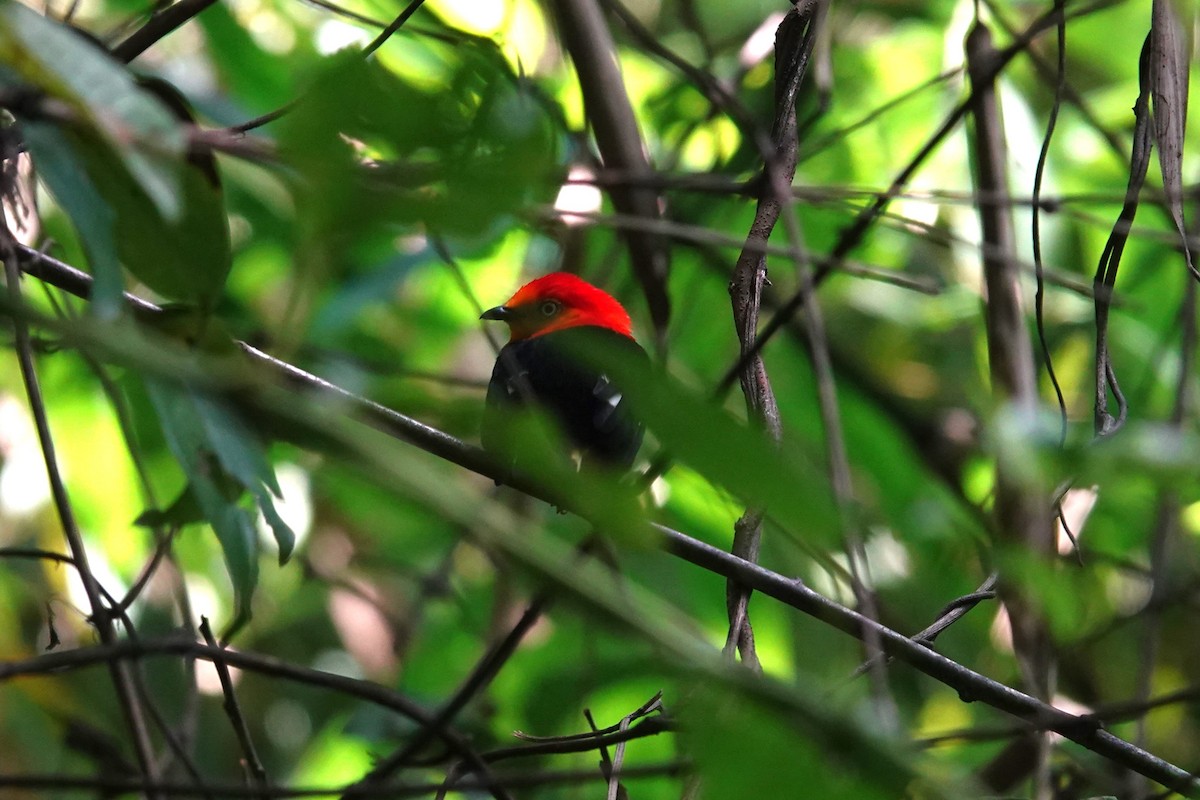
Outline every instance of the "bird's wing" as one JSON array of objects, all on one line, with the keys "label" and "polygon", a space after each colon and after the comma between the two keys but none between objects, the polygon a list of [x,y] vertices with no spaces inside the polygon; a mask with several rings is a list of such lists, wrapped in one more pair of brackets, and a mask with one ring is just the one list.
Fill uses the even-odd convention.
[{"label": "bird's wing", "polygon": [[594,424],[599,429],[607,429],[623,400],[623,395],[618,388],[614,385],[606,374],[601,373],[592,391],[593,397],[600,402],[595,405]]}]

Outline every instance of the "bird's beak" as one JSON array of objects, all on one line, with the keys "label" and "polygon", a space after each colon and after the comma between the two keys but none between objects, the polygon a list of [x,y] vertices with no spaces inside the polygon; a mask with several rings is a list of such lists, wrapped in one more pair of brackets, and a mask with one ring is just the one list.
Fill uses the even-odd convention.
[{"label": "bird's beak", "polygon": [[482,313],[479,319],[486,320],[499,320],[508,321],[512,316],[512,309],[506,306],[498,306],[487,310]]}]

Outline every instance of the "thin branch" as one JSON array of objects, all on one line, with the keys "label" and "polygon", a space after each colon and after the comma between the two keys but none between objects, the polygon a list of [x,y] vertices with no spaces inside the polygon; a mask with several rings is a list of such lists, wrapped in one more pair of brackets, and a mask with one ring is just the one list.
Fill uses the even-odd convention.
[{"label": "thin branch", "polygon": [[[72,562],[79,576],[90,607],[92,621],[102,642],[108,645],[116,641],[110,610],[105,606],[100,585],[90,568],[87,553],[59,467],[54,443],[36,369],[28,324],[23,318],[14,318],[17,358],[34,420],[54,503],[71,556]],[[108,668],[125,721],[131,735],[141,774],[149,780],[155,780],[153,748],[129,665],[114,663]],[[6,225],[0,224],[0,256],[3,260],[9,299],[14,308],[24,308],[21,290],[21,274],[16,243]]]},{"label": "thin branch", "polygon": [[38,548],[22,547],[2,547],[0,551],[0,558],[12,558],[46,560],[74,566],[74,559],[68,555]]},{"label": "thin branch", "polygon": [[[859,509],[856,503],[837,394],[836,384],[821,306],[818,300],[810,260],[801,246],[802,239],[798,215],[794,203],[788,203],[788,212],[784,219],[794,251],[792,257],[799,274],[804,312],[801,319],[816,382],[818,405],[825,437],[828,468],[847,559],[850,582],[857,606],[866,617],[879,620],[879,613],[875,596],[869,585],[869,567],[860,529]],[[868,628],[863,638],[871,667],[872,689],[877,719],[882,730],[895,733],[899,724],[899,714],[888,687],[886,663],[877,637]],[[791,199],[791,178],[776,171],[767,171],[767,177],[781,201]],[[809,50],[819,33],[815,28],[820,17],[820,3],[808,5],[808,13],[814,15],[805,32]],[[795,96],[801,74],[791,79],[788,104],[794,117]],[[804,5],[797,5],[797,12],[803,14]]]},{"label": "thin branch", "polygon": [[[436,732],[451,724],[460,711],[475,697],[486,688],[511,657],[522,640],[541,617],[550,599],[544,592],[532,601],[507,635],[493,645],[478,662],[456,692],[442,707],[429,725],[413,736],[398,750],[377,762],[370,772],[344,794],[344,800],[360,796],[362,788],[381,785],[393,774],[429,743]],[[508,795],[497,794],[497,800]]]},{"label": "thin branch", "polygon": [[[1042,252],[1041,227],[1041,191],[1050,147],[1058,117],[1066,84],[1066,21],[1064,16],[1057,24],[1057,65],[1054,97],[1046,129],[1036,165],[1032,196],[1031,234],[1036,278],[1035,307],[1035,317],[1043,364],[1055,393],[1060,415],[1060,446],[1066,443],[1068,416],[1065,398],[1055,371],[1045,328],[1044,309],[1045,279]],[[1061,14],[1065,6],[1065,0],[1055,0],[1055,7]]]},{"label": "thin branch", "polygon": [[178,529],[174,527],[157,541],[154,551],[149,561],[145,564],[138,577],[115,608],[117,614],[126,611],[136,600],[155,573],[163,560],[169,553]]},{"label": "thin branch", "polygon": [[399,30],[408,20],[423,4],[424,0],[411,0],[408,4],[394,20],[370,43],[361,51],[364,57],[371,55]]},{"label": "thin branch", "polygon": [[658,716],[645,719],[634,726],[622,729],[619,725],[596,733],[576,734],[568,736],[550,738],[527,745],[502,748],[485,752],[480,755],[490,763],[508,759],[583,752],[588,752],[599,746],[615,745],[625,741],[652,736],[676,730],[675,724],[665,717]]},{"label": "thin branch", "polygon": [[964,68],[960,66],[945,71],[878,105],[857,121],[817,139],[804,149],[800,156],[801,163],[819,155],[833,145],[843,141],[856,130],[877,121],[887,113],[931,88],[937,87],[962,74]]},{"label": "thin branch", "polygon": [[125,63],[129,63],[159,41],[212,5],[217,0],[181,0],[155,14],[138,30],[112,49],[112,56]]},{"label": "thin branch", "polygon": [[604,6],[618,19],[638,45],[647,52],[673,67],[703,93],[714,110],[727,114],[748,140],[753,140],[760,134],[755,117],[736,95],[709,71],[694,66],[664,44],[661,39],[643,25],[636,15],[618,0],[601,0]]},{"label": "thin branch", "polygon": [[[589,733],[571,734],[560,736],[536,736],[527,734],[522,731],[514,731],[514,736],[525,741],[539,743],[597,742],[601,744],[616,743],[604,741],[605,736],[618,733],[627,729],[618,724],[604,729],[593,728]],[[637,709],[624,717],[623,720],[635,721],[653,713],[662,712],[662,692],[658,691],[652,698]]]},{"label": "thin branch", "polygon": [[[233,728],[242,753],[244,766],[248,771],[253,785],[261,789],[270,790],[271,783],[259,757],[248,729],[235,692],[228,664],[222,657],[212,661],[217,672],[224,700],[223,707]],[[217,644],[207,617],[202,616],[199,630],[208,646],[223,651],[228,649]],[[270,797],[269,791],[264,791],[262,797]]]},{"label": "thin branch", "polygon": [[382,21],[340,6],[327,0],[301,0],[301,2],[314,7],[329,11],[334,14],[375,28],[386,28],[388,24]]},{"label": "thin branch", "polygon": [[[652,220],[620,214],[606,214],[575,211],[563,212],[547,209],[539,218],[556,220],[564,216],[584,219],[593,224],[624,230],[652,231],[657,234],[690,245],[737,247],[758,255],[792,256],[791,247],[775,245],[761,241],[746,241],[705,227],[667,220]],[[890,268],[844,259],[838,261],[813,253],[811,262],[821,267],[829,265],[848,275],[890,284],[926,294],[935,295],[941,293],[941,288],[926,278],[909,276]]]},{"label": "thin branch", "polygon": [[[777,27],[775,42],[775,105],[770,148],[765,155],[764,172],[768,178],[760,183],[761,193],[746,241],[734,267],[729,285],[734,326],[742,354],[752,348],[757,332],[763,289],[767,281],[766,255],[750,245],[768,242],[785,202],[791,195],[788,189],[795,174],[798,147],[795,104],[815,38],[815,3],[807,2],[791,11]],[[749,418],[764,429],[771,440],[778,445],[782,439],[782,427],[775,395],[761,354],[747,360],[738,376]],[[761,671],[748,610],[750,591],[734,582],[728,582],[726,589],[726,601],[729,626],[724,651],[731,658],[735,650],[752,670]],[[763,509],[747,508],[735,525],[731,552],[750,561],[757,561],[761,545]]]},{"label": "thin branch", "polygon": [[[1134,106],[1135,124],[1125,202],[1102,252],[1094,279],[1096,346],[1096,359],[1094,417],[1095,434],[1099,438],[1115,433],[1124,423],[1128,413],[1128,408],[1116,377],[1108,346],[1108,322],[1115,283],[1125,245],[1139,205],[1140,190],[1146,178],[1152,146],[1152,137],[1149,110],[1149,72],[1150,38],[1148,34],[1143,46],[1139,63],[1139,94]],[[1109,411],[1108,392],[1113,392],[1118,408],[1115,416]]]},{"label": "thin branch", "polygon": [[[397,713],[424,727],[431,727],[435,718],[425,707],[379,684],[297,665],[274,657],[243,650],[233,650],[202,644],[189,637],[181,635],[148,640],[128,641],[49,653],[23,660],[0,662],[0,682],[22,677],[52,674],[56,672],[155,656],[183,656],[215,663],[219,661],[240,669],[328,690],[369,702]],[[449,750],[474,767],[486,769],[479,755],[460,734],[448,728],[442,728],[435,733]]]},{"label": "thin branch", "polygon": [[1105,758],[1134,770],[1189,797],[1200,797],[1200,781],[1184,770],[1100,728],[1093,720],[1057,709],[1027,694],[982,675],[814,591],[802,583],[736,557],[724,551],[661,525],[655,525],[672,553],[702,568],[737,580],[762,593],[814,617],[851,636],[861,639],[866,626],[874,628],[885,652],[956,690],[964,700],[981,702],[1058,733]]},{"label": "thin branch", "polygon": [[[1019,271],[1012,259],[1017,247],[1011,210],[1003,205],[979,205],[978,212],[983,240],[991,245],[991,252],[982,257],[985,290],[984,319],[993,404],[998,410],[1015,412],[1023,420],[1031,420],[1038,410],[1037,372],[1024,314]],[[977,18],[965,41],[967,68],[971,84],[972,157],[976,183],[985,194],[1000,194],[1008,192],[1007,147],[995,85],[997,53],[988,27]],[[1055,538],[1048,496],[1002,448],[996,456],[994,502],[997,544],[1045,561],[1053,555]],[[1013,646],[1027,688],[1045,702],[1053,698],[1056,682],[1056,664],[1052,637],[1029,587],[1015,582],[1006,574],[999,587],[1007,611]],[[1051,738],[1039,735],[1036,742],[1035,796],[1049,797]]]},{"label": "thin branch", "polygon": [[[936,638],[981,602],[995,598],[995,591],[998,575],[993,572],[975,591],[951,601],[938,615],[934,622],[918,633],[911,637],[912,641],[929,646],[933,644]],[[850,679],[857,678],[872,668],[871,662],[866,662],[855,669]]]}]

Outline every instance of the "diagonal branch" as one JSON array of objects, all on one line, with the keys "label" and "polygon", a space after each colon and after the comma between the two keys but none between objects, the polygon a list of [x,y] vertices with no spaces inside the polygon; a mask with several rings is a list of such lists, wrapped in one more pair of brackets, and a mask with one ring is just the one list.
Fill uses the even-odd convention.
[{"label": "diagonal branch", "polygon": [[125,63],[129,63],[159,41],[212,5],[217,0],[181,0],[155,14],[140,28],[112,49],[112,56]]},{"label": "diagonal branch", "polygon": [[[242,752],[243,760],[254,786],[266,790],[261,797],[268,798],[271,785],[264,767],[258,755],[244,718],[234,688],[229,666],[224,659],[214,659],[213,663],[218,675],[224,700],[224,708],[233,728]],[[199,629],[207,645],[222,650],[228,649],[223,646],[218,645],[207,618],[202,616]]]}]

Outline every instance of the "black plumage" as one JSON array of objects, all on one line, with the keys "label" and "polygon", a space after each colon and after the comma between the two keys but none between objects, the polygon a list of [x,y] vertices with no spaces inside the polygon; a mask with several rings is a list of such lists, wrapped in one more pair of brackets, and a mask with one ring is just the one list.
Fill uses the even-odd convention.
[{"label": "black plumage", "polygon": [[572,327],[510,342],[500,350],[488,387],[482,430],[484,448],[500,456],[515,467],[521,447],[513,438],[511,423],[515,410],[532,402],[546,411],[557,424],[570,444],[581,452],[582,464],[623,470],[631,467],[643,438],[643,426],[631,412],[629,401],[606,373],[592,365],[596,357],[608,356],[622,363],[648,362],[646,352],[630,337],[604,327],[586,325]]}]

